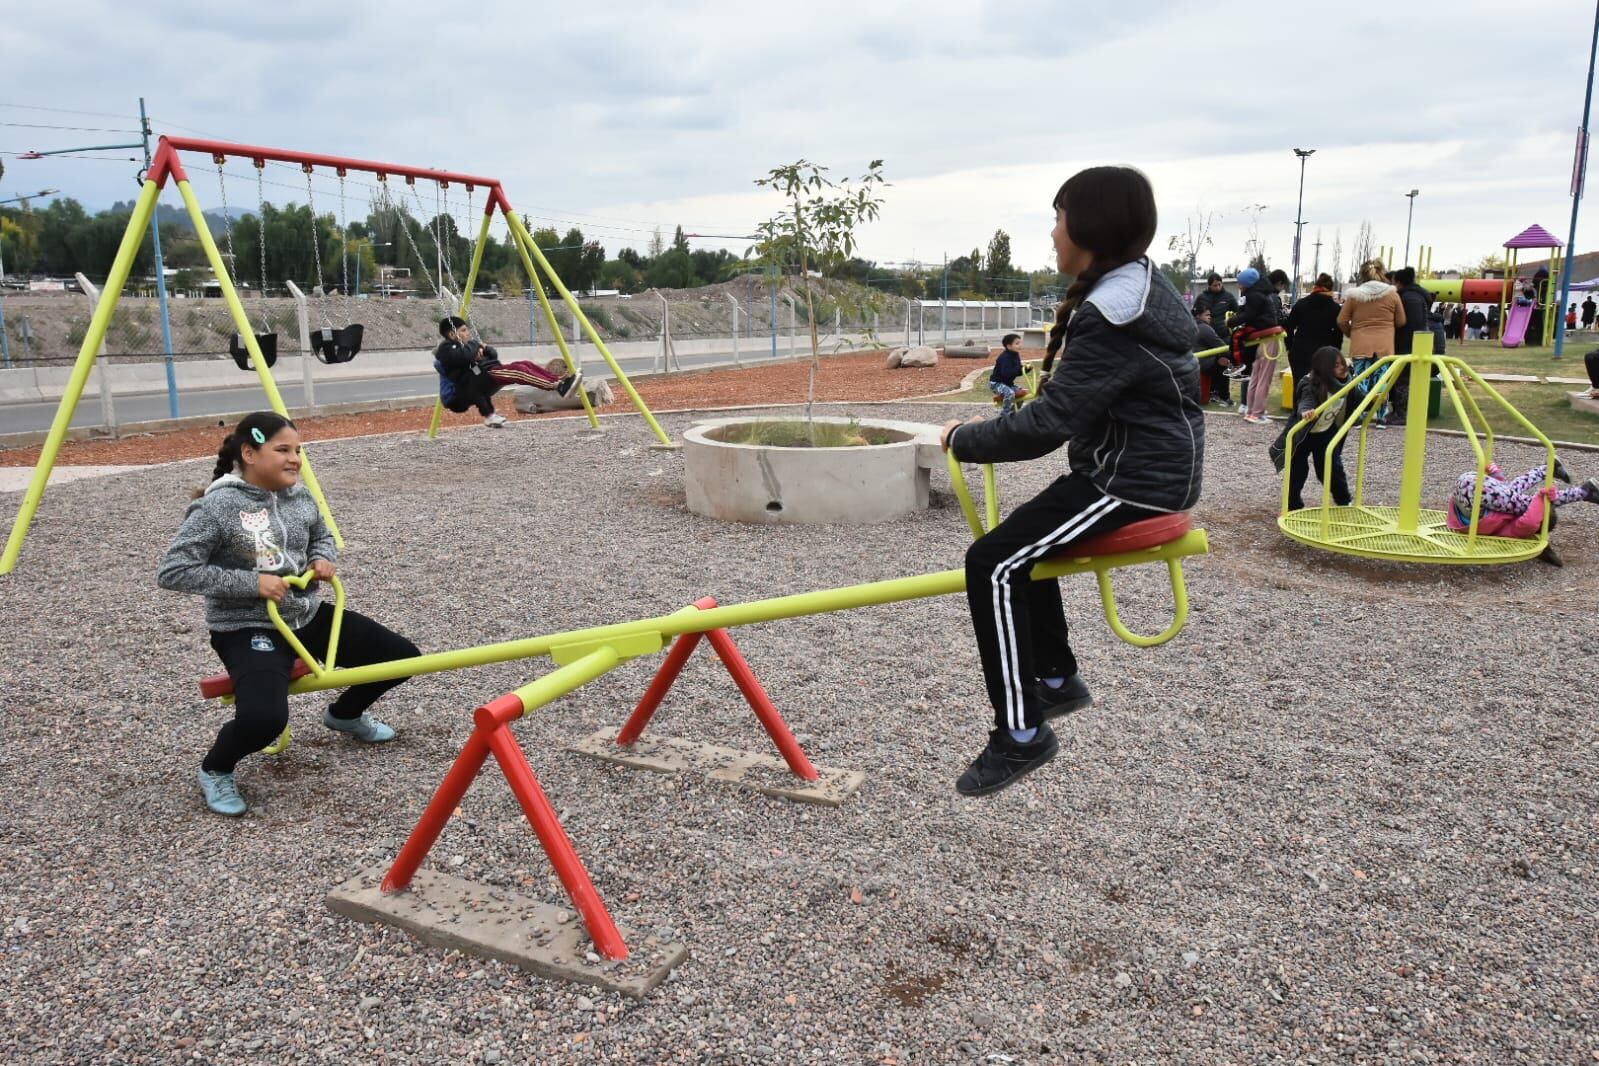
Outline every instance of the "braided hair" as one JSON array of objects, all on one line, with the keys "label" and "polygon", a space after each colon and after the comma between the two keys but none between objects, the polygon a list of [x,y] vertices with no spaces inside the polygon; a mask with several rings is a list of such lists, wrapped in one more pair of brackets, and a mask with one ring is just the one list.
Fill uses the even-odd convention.
[{"label": "braided hair", "polygon": [[[241,464],[241,449],[247,444],[258,447],[262,446],[285,427],[294,428],[293,421],[274,412],[267,411],[252,413],[244,417],[224,439],[218,449],[216,463],[211,478],[212,482],[227,474],[237,472]],[[202,496],[206,490],[202,487],[193,494],[195,498]]]},{"label": "braided hair", "polygon": [[1155,234],[1158,217],[1151,183],[1141,171],[1127,166],[1101,166],[1083,169],[1065,182],[1052,202],[1053,208],[1066,213],[1067,233],[1073,243],[1093,254],[1091,264],[1077,275],[1059,307],[1048,339],[1044,369],[1048,370],[1064,344],[1070,319],[1104,274],[1144,256]]}]

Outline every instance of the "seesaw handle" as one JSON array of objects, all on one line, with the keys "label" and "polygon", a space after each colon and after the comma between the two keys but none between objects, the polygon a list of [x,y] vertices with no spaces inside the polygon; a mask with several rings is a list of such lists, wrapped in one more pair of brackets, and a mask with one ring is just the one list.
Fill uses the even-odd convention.
[{"label": "seesaw handle", "polygon": [[[334,615],[329,637],[325,663],[319,663],[282,619],[275,601],[267,600],[267,611],[275,627],[289,645],[310,669],[313,675],[319,678],[334,670],[345,605],[345,592],[341,580],[336,575],[330,579],[335,593]],[[314,578],[314,572],[308,571],[303,574],[284,578],[285,583],[304,590]]]},{"label": "seesaw handle", "polygon": [[1180,558],[1168,558],[1166,562],[1174,598],[1174,620],[1168,628],[1154,636],[1143,636],[1130,631],[1120,618],[1109,567],[1094,568],[1107,623],[1113,632],[1126,643],[1143,648],[1158,646],[1173,639],[1185,626],[1188,614],[1188,600]]}]

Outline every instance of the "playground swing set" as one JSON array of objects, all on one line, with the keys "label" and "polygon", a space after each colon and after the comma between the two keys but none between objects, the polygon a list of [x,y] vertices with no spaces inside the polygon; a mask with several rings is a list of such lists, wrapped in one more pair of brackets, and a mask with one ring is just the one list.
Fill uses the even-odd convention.
[{"label": "playground swing set", "polygon": [[[236,364],[257,374],[271,409],[287,417],[288,411],[271,373],[277,354],[276,333],[256,330],[240,297],[229,262],[232,256],[232,225],[227,226],[230,254],[226,261],[212,235],[183,163],[183,153],[202,153],[216,163],[220,175],[228,157],[249,158],[257,168],[258,194],[263,183],[261,172],[268,161],[298,165],[306,172],[308,194],[315,168],[332,168],[341,180],[341,215],[343,211],[343,181],[349,172],[373,173],[385,190],[388,177],[397,174],[413,186],[418,179],[436,182],[442,190],[452,183],[488,190],[482,220],[456,314],[468,319],[473,286],[481,266],[485,241],[496,211],[503,216],[550,323],[555,319],[540,276],[560,295],[664,449],[675,448],[568,289],[562,283],[516,213],[497,179],[395,164],[211,140],[163,136],[145,175],[140,193],[107,278],[0,559],[0,576],[13,570],[89,376],[162,191],[169,179],[176,185],[207,261],[217,278],[236,331],[229,350]],[[330,363],[349,361],[360,351],[363,327],[347,318],[344,327],[335,327],[323,306],[324,328],[315,332],[313,343],[318,359]],[[344,542],[307,455],[301,472],[338,545]],[[262,285],[266,288],[264,209],[260,218]],[[569,367],[576,369],[576,360],[563,340],[559,342]],[[442,403],[436,405],[429,437],[436,436]],[[320,286],[322,275],[319,253],[316,270]],[[591,424],[598,424],[584,397]]]}]

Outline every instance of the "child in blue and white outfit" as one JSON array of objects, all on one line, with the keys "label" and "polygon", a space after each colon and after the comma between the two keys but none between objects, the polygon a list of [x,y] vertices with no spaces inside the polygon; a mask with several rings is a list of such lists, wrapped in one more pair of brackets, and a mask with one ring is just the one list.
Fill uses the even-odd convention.
[{"label": "child in blue and white outfit", "polygon": [[1002,338],[1002,348],[990,376],[990,389],[992,394],[1002,398],[1001,414],[1009,414],[1015,407],[1015,400],[1019,390],[1016,384],[1024,369],[1020,355],[1021,336],[1012,332]]}]

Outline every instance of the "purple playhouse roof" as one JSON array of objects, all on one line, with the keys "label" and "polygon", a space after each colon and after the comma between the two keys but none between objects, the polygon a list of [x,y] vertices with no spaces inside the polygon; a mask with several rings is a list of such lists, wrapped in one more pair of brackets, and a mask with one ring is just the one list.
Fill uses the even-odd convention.
[{"label": "purple playhouse roof", "polygon": [[1563,247],[1562,243],[1540,225],[1534,224],[1529,227],[1505,243],[1503,247],[1507,249],[1540,248],[1556,248]]}]

